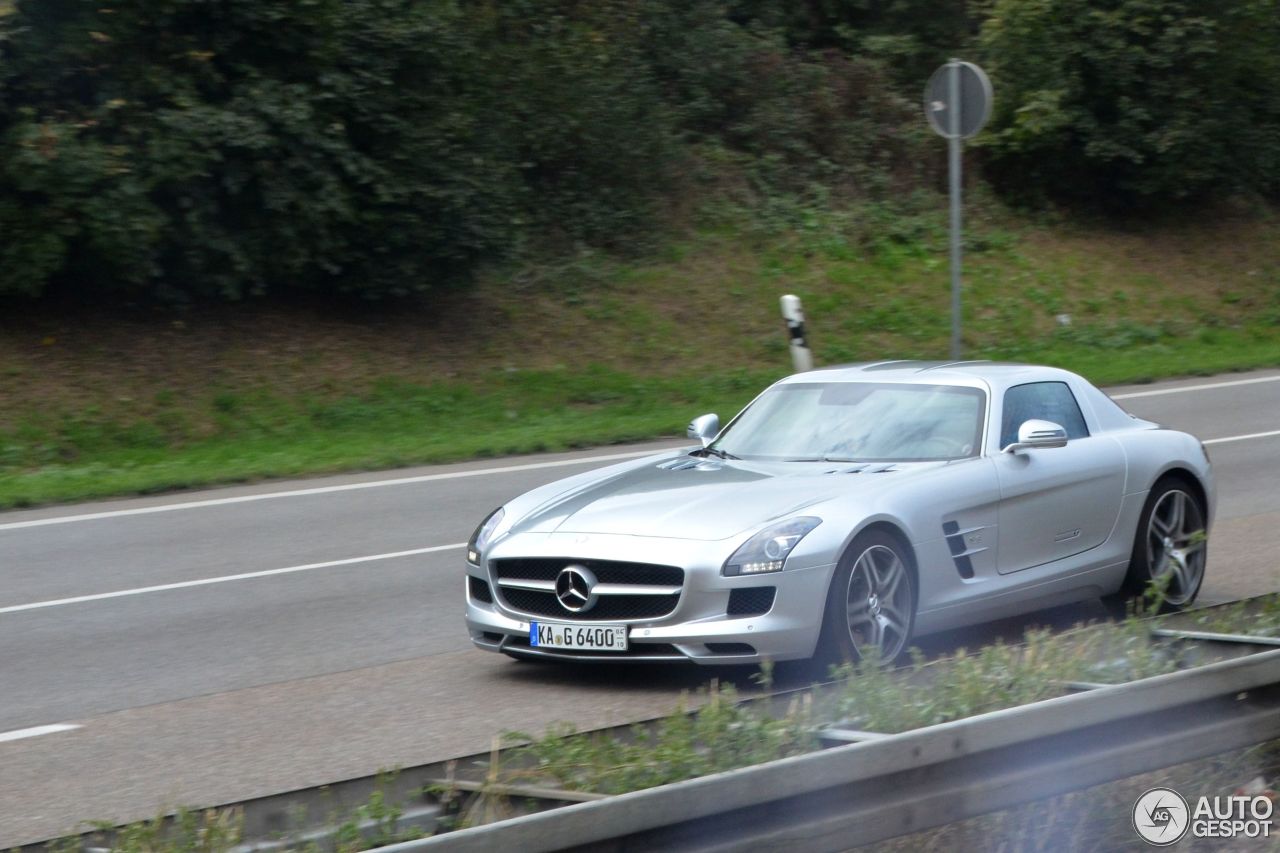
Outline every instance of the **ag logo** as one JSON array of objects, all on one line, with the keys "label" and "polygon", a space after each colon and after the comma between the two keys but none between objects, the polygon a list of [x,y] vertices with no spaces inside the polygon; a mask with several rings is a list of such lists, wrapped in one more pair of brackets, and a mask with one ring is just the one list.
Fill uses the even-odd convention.
[{"label": "ag logo", "polygon": [[1169,846],[1181,840],[1190,826],[1190,814],[1187,803],[1181,795],[1169,788],[1153,788],[1141,795],[1135,803],[1132,817],[1134,828],[1143,840],[1155,846]]}]

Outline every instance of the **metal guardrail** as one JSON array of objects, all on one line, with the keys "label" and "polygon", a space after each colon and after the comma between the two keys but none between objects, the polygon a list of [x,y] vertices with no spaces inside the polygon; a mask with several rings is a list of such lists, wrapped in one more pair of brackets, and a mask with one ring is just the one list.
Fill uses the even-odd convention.
[{"label": "metal guardrail", "polygon": [[[532,831],[517,817],[508,822],[516,827],[514,839],[520,849],[557,849],[576,846],[620,849],[637,844],[648,847],[661,843],[671,847],[668,837],[692,836],[695,840],[682,842],[674,849],[730,849],[762,846],[764,839],[748,834],[744,828],[762,819],[753,803],[762,803],[765,808],[794,810],[800,816],[795,826],[802,827],[806,818],[816,827],[819,814],[812,812],[811,801],[819,801],[827,794],[824,785],[844,785],[847,790],[834,796],[844,798],[820,807],[837,817],[845,813],[853,815],[849,820],[860,825],[874,825],[874,819],[885,819],[889,809],[905,807],[896,824],[890,821],[892,831],[859,834],[863,830],[845,831],[829,845],[831,849],[844,849],[858,842],[851,838],[883,838],[915,831],[987,811],[999,810],[1028,800],[1124,776],[1124,771],[1096,777],[1085,772],[1101,764],[1113,769],[1107,761],[1122,753],[1137,773],[1276,737],[1269,725],[1254,726],[1253,708],[1261,708],[1260,714],[1280,717],[1280,711],[1268,711],[1280,686],[1272,663],[1252,675],[1241,690],[1252,693],[1248,701],[1264,704],[1241,706],[1228,701],[1228,692],[1213,693],[1219,682],[1204,680],[1215,672],[1207,664],[1221,660],[1224,654],[1238,663],[1240,653],[1259,652],[1247,660],[1256,660],[1269,649],[1280,644],[1280,638],[1156,628],[1150,631],[1155,638],[1184,642],[1188,645],[1177,656],[1185,663],[1199,661],[1207,665],[1179,673],[1182,694],[1174,698],[1165,695],[1160,706],[1150,705],[1150,696],[1129,701],[1110,699],[1102,715],[1121,712],[1114,722],[1111,745],[1089,752],[1090,744],[1078,749],[1067,735],[1076,730],[1059,730],[1051,720],[1042,741],[1034,732],[1024,732],[995,747],[984,747],[984,757],[961,755],[942,758],[923,752],[898,768],[845,777],[836,774],[837,781],[792,788],[787,778],[775,778],[763,770],[772,764],[617,797],[582,792],[504,784],[490,772],[499,761],[497,744],[488,752],[385,773],[218,806],[222,809],[236,809],[242,820],[243,843],[229,853],[271,853],[306,846],[320,851],[332,850],[342,820],[341,832],[357,831],[369,841],[382,836],[389,828],[382,818],[361,814],[361,808],[375,796],[387,803],[406,804],[394,821],[394,832],[416,829],[430,835],[455,821],[454,810],[471,808],[466,791],[505,800],[503,807],[519,814],[557,809],[564,814],[567,804],[597,800],[605,802],[643,797],[638,809],[667,810],[666,801],[647,799],[670,789],[682,792],[677,797],[706,796],[725,805],[722,809],[700,810],[693,813],[676,812],[669,825],[638,825],[634,817],[627,817],[630,836],[577,841],[578,835],[567,834],[554,821],[550,824],[535,823]],[[1002,794],[987,790],[1000,773],[1019,771],[1025,776],[1038,771],[1022,754],[1037,750],[1075,750],[1083,770],[1064,764],[1059,769],[1047,768],[1043,772],[1066,774],[1073,782],[1063,788],[1018,799],[1012,794],[1028,790],[1023,780],[1008,784]],[[817,732],[822,743],[832,754],[845,745],[882,741],[899,742],[908,738],[920,738],[932,728],[896,735],[862,731],[838,723]],[[429,846],[447,849],[482,849],[512,840],[505,835],[501,841],[489,837],[497,825],[435,836]],[[735,793],[737,789],[721,791],[714,786],[705,794],[702,787],[709,779],[739,778],[740,774],[764,772],[763,776],[751,776],[751,784],[779,792],[760,800],[725,799],[724,793]],[[1129,696],[1137,686],[1160,682],[1137,682],[1121,685],[1064,681],[1058,686],[1072,694],[1096,696]],[[947,773],[952,782],[946,789],[913,788],[919,795],[887,800],[875,789],[877,785],[920,786],[922,777],[932,773]],[[1151,733],[1158,732],[1157,722],[1142,715],[1201,713],[1199,728],[1184,726],[1179,730],[1165,732],[1168,741],[1149,744]],[[1047,702],[950,723],[945,731],[958,731],[972,743],[968,723],[989,719],[1024,720],[1024,712],[1041,714],[1031,709],[1050,707]],[[111,844],[111,833],[98,830],[83,835],[82,853],[107,853],[102,844]],[[1137,731],[1149,748],[1145,754],[1136,745],[1116,743],[1126,731]],[[625,724],[595,732],[625,739],[633,735],[635,724]],[[801,763],[802,770],[794,770],[795,763],[815,759],[814,755],[794,757],[778,764],[792,769],[787,772],[804,776],[811,765]],[[1091,731],[1076,736],[1085,739],[1103,735],[1106,725],[1076,719]],[[809,831],[800,828],[787,838],[795,838],[807,848],[816,846]],[[34,842],[19,849],[24,853],[49,853],[49,842]],[[715,828],[716,815],[736,810],[742,813],[727,819],[734,827]],[[798,690],[743,701],[779,703]],[[867,756],[883,765],[883,753],[856,753],[849,761],[865,761]],[[925,802],[940,818],[926,823],[918,815]],[[1179,737],[1197,742],[1197,754],[1185,753],[1177,741]],[[704,831],[718,833],[716,843],[702,844],[695,839]],[[947,795],[969,804],[959,811],[948,811]],[[619,826],[611,809],[591,817]],[[426,841],[393,847],[417,850]],[[426,788],[435,788],[439,799],[424,795]],[[470,840],[478,832],[484,840],[478,844]],[[553,836],[553,840],[542,839],[534,843],[544,832]],[[478,780],[477,771],[484,771],[485,781]],[[1142,767],[1143,754],[1152,759]],[[929,797],[943,798],[937,802],[929,802]],[[649,839],[638,843],[635,838]],[[974,804],[985,801],[985,807]],[[977,770],[967,767],[972,762]]]},{"label": "metal guardrail", "polygon": [[1070,791],[1154,770],[1280,737],[1280,650],[1267,651],[1116,686],[1101,687],[1032,704],[700,778],[381,848],[381,853],[428,853],[434,851],[648,850],[691,851],[776,850],[836,851],[911,833]]},{"label": "metal guardrail", "polygon": [[1280,647],[1280,637],[1239,634],[1232,634],[1172,629],[1156,628],[1151,631],[1153,637],[1203,642],[1213,642],[1238,645],[1251,645],[1261,647]]}]

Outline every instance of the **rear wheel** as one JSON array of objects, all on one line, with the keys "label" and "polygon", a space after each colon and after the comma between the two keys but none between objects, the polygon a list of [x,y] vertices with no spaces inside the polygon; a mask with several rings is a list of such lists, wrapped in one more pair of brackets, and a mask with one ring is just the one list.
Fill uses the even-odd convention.
[{"label": "rear wheel", "polygon": [[836,571],[829,589],[816,659],[823,663],[854,663],[870,658],[887,665],[898,659],[907,647],[913,629],[916,605],[916,585],[907,550],[897,538],[877,529],[860,535],[846,553]]},{"label": "rear wheel", "polygon": [[1207,557],[1206,512],[1193,487],[1181,477],[1166,477],[1153,487],[1140,517],[1129,569],[1121,591],[1122,596],[1130,598],[1151,594],[1156,597],[1157,609],[1172,610],[1185,608],[1193,602],[1202,585]]}]

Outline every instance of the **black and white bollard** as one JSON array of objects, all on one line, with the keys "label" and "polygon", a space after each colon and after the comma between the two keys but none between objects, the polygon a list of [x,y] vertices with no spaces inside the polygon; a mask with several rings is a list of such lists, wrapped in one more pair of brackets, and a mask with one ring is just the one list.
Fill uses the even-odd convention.
[{"label": "black and white bollard", "polygon": [[782,315],[787,324],[790,340],[790,350],[794,368],[798,372],[810,371],[813,367],[813,357],[807,341],[804,315],[800,299],[796,296],[788,294],[781,297],[780,302]]}]

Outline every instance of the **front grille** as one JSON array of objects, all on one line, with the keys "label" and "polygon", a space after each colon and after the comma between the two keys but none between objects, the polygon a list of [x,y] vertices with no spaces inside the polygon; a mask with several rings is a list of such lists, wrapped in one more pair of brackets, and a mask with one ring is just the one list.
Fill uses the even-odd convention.
[{"label": "front grille", "polygon": [[565,609],[552,591],[521,589],[501,586],[501,580],[530,580],[553,582],[567,565],[580,565],[590,570],[600,584],[683,587],[684,570],[679,567],[630,562],[563,558],[496,559],[492,564],[493,573],[499,584],[497,591],[506,605],[515,610],[531,615],[571,621],[627,621],[650,620],[666,616],[673,612],[679,600],[679,592],[662,595],[619,594],[601,595],[589,611],[575,612]]},{"label": "front grille", "polygon": [[752,616],[765,614],[773,607],[777,587],[770,586],[739,588],[731,591],[727,609],[727,616]]},{"label": "front grille", "polygon": [[494,559],[492,566],[496,578],[554,581],[561,571],[568,565],[582,565],[591,570],[600,583],[663,585],[683,585],[684,569],[671,566],[603,560],[581,560],[569,558]]},{"label": "front grille", "polygon": [[471,598],[475,601],[482,603],[489,604],[493,603],[493,598],[489,584],[485,581],[474,576],[469,576],[469,590]]},{"label": "front grille", "polygon": [[653,619],[667,615],[674,610],[679,595],[614,595],[600,596],[595,606],[585,612],[571,612],[562,607],[554,593],[524,589],[502,588],[500,593],[510,607],[521,612],[564,620],[585,621],[623,621]]}]

